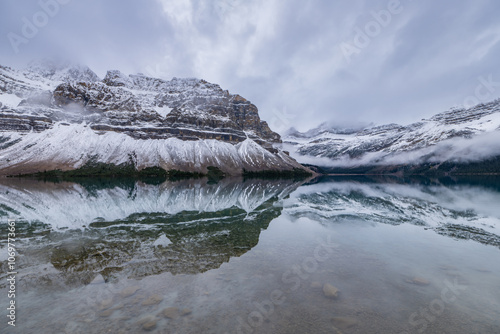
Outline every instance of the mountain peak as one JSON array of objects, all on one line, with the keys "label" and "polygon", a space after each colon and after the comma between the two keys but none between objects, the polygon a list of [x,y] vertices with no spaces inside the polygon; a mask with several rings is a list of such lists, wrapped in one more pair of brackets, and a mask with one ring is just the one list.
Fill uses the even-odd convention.
[{"label": "mountain peak", "polygon": [[0,173],[23,173],[54,169],[73,169],[93,161],[116,164],[128,164],[131,158],[138,168],[155,167],[205,173],[209,166],[219,167],[226,175],[237,175],[243,171],[276,170],[292,171],[304,168],[293,159],[273,148],[273,144],[281,142],[280,136],[271,130],[266,122],[260,119],[257,107],[239,95],[233,95],[216,84],[194,78],[174,78],[170,81],[141,75],[126,75],[118,70],[109,70],[102,81],[88,67],[67,62],[45,60],[31,63],[27,70],[21,72],[8,68],[0,67],[0,144]]},{"label": "mountain peak", "polygon": [[62,61],[51,59],[44,59],[30,62],[24,72],[29,79],[47,79],[52,81],[61,82],[81,81],[92,82],[100,81],[100,78],[87,66],[68,61]]},{"label": "mountain peak", "polygon": [[122,86],[129,87],[133,86],[133,83],[131,79],[127,76],[118,70],[109,70],[111,71],[107,71],[105,78],[103,80],[104,83],[109,86],[122,87]]}]

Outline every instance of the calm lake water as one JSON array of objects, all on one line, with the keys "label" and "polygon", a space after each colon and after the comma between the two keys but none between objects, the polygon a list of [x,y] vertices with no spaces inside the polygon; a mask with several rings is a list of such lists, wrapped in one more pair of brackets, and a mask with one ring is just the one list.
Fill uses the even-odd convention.
[{"label": "calm lake water", "polygon": [[[149,184],[124,180],[90,181],[52,183],[22,179],[0,179],[1,262],[0,301],[2,311],[0,333],[398,333],[500,333],[500,179],[479,177],[470,179],[412,180],[353,178],[333,178],[307,182],[227,179],[215,184],[195,180]],[[8,326],[8,285],[7,218],[15,219],[16,237],[16,327]]]}]

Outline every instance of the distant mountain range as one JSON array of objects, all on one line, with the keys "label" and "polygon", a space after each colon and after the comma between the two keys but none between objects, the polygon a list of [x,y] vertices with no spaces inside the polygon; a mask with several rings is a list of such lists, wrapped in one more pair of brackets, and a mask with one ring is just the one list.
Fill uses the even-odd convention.
[{"label": "distant mountain range", "polygon": [[283,138],[284,145],[299,162],[321,166],[318,171],[328,173],[385,174],[389,173],[422,174],[500,173],[500,99],[468,109],[454,109],[406,126],[391,124],[379,126],[371,126],[359,129],[349,129],[330,127],[324,124],[317,128],[304,133],[291,129]]},{"label": "distant mountain range", "polygon": [[26,70],[17,70],[0,65],[0,175],[26,174],[52,170],[74,170],[94,164],[107,164],[115,166],[132,166],[138,170],[153,167],[195,173],[206,173],[208,167],[214,167],[229,175],[239,175],[245,172],[282,171],[294,172],[307,170],[286,154],[272,146],[281,142],[280,136],[269,128],[266,122],[261,121],[256,106],[239,95],[234,95],[214,84],[198,79],[173,79],[169,81],[150,77],[140,74],[127,76],[116,70],[108,71],[102,81],[89,67],[67,63],[56,63],[52,61],[33,62]]}]

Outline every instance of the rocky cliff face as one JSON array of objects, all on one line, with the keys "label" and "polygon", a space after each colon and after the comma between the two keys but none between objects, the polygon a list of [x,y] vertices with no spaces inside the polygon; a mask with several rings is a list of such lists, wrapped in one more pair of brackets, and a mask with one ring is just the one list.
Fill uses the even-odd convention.
[{"label": "rocky cliff face", "polygon": [[259,116],[257,107],[239,95],[234,95],[214,84],[198,79],[173,79],[169,81],[150,77],[140,74],[127,76],[118,71],[108,71],[103,81],[87,67],[47,62],[32,63],[24,72],[0,66],[0,174],[28,172],[57,168],[63,170],[77,168],[91,159],[108,163],[122,163],[132,159],[139,169],[153,165],[189,171],[204,172],[207,166],[213,165],[230,174],[240,174],[243,170],[256,171],[267,169],[276,170],[290,170],[303,167],[285,154],[273,148],[273,144],[280,143],[281,139]]}]

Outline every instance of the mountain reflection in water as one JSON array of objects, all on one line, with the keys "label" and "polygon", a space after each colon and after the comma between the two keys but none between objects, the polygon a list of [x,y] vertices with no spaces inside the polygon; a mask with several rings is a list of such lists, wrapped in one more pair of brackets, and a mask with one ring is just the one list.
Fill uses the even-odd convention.
[{"label": "mountain reflection in water", "polygon": [[46,282],[60,282],[71,286],[90,283],[99,273],[107,281],[112,280],[117,273],[133,279],[168,271],[174,274],[193,274],[217,268],[232,257],[239,256],[257,245],[261,230],[266,229],[271,221],[280,215],[282,209],[279,203],[301,184],[291,181],[283,181],[227,179],[217,184],[208,184],[204,181],[189,180],[152,185],[124,182],[106,183],[83,180],[82,184],[41,182],[29,180],[8,179],[0,186],[1,202],[0,215],[16,218],[18,237],[25,239],[17,245],[23,250],[25,262],[18,269],[50,262],[57,271],[24,278],[25,285],[32,278],[37,286]]},{"label": "mountain reflection in water", "polygon": [[378,178],[356,177],[347,178],[335,177],[301,188],[295,192],[285,206],[285,212],[295,219],[306,217],[324,224],[341,223],[354,220],[362,221],[372,224],[378,223],[396,225],[407,223],[422,226],[443,235],[458,239],[473,240],[487,245],[500,246],[500,179],[496,177],[488,178],[481,177],[457,179],[446,178],[440,179],[411,179],[406,181],[396,178]]},{"label": "mountain reflection in water", "polygon": [[[336,177],[304,182],[250,179],[225,179],[216,184],[198,180],[146,184],[129,180],[81,180],[77,183],[62,182],[56,183],[19,179],[0,179],[1,270],[7,273],[6,229],[2,228],[8,217],[16,219],[19,302],[19,331],[29,333],[139,333],[147,330],[156,333],[364,333],[500,333],[500,327],[500,206],[500,183],[497,178],[444,179],[351,178]],[[432,313],[442,293],[451,283],[462,288],[453,301],[437,313]],[[318,245],[331,242],[330,252],[319,260],[315,258]],[[329,298],[323,290],[327,283],[338,290],[338,298]],[[284,295],[270,311],[269,301],[276,290]],[[7,294],[5,274],[0,277],[0,294]],[[255,322],[256,312],[265,312],[266,320]],[[426,318],[422,311],[432,312]]]}]

